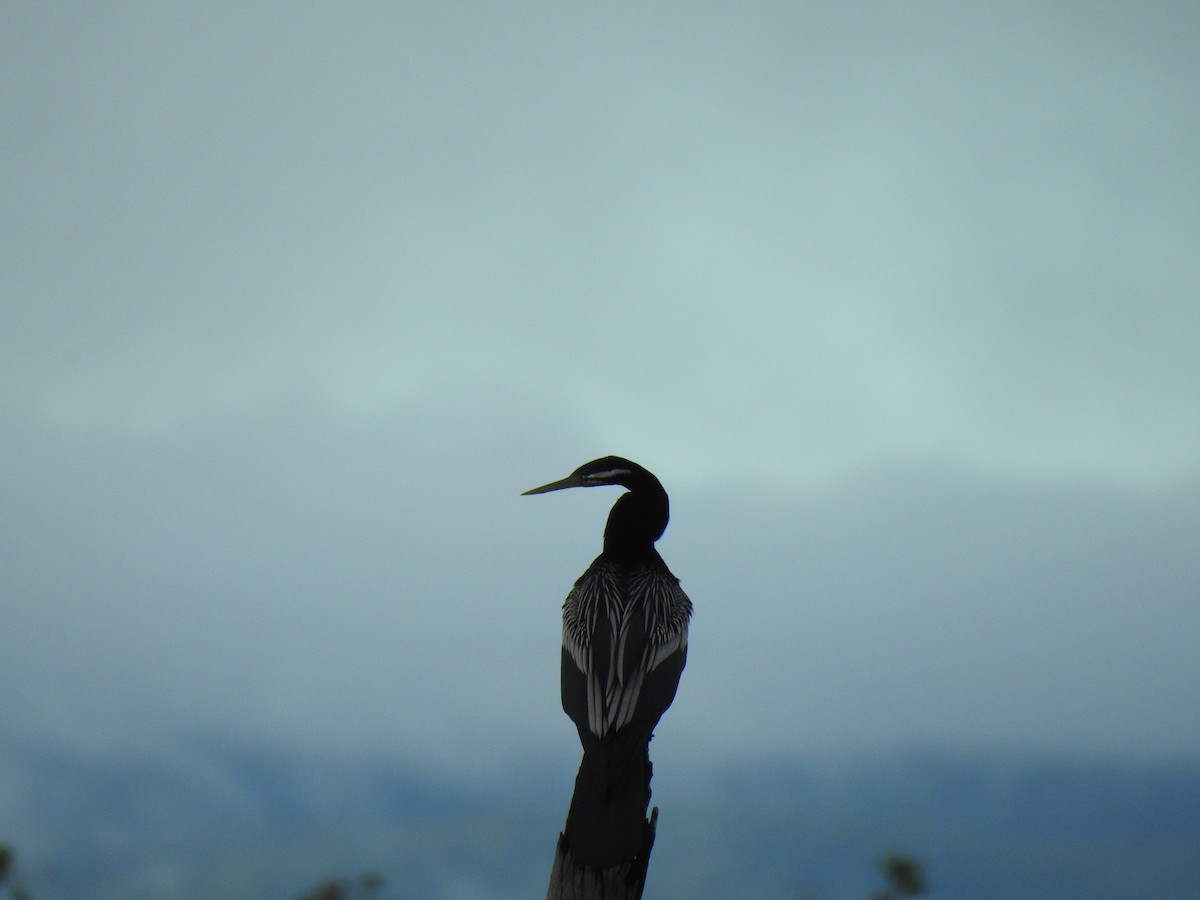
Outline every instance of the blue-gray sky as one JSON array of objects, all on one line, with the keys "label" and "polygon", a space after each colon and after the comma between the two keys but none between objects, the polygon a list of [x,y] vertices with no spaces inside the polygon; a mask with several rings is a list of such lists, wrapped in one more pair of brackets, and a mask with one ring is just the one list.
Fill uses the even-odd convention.
[{"label": "blue-gray sky", "polygon": [[0,17],[0,164],[2,599],[0,716],[9,732],[119,751],[153,736],[202,732],[478,765],[483,747],[571,752],[574,736],[557,707],[558,603],[596,550],[611,491],[517,498],[593,456],[621,452],[656,470],[673,494],[675,519],[661,547],[697,604],[690,669],[656,746],[719,755],[947,743],[1111,753],[1193,754],[1200,748],[1199,569],[1200,505],[1200,13],[1193,4],[674,4],[585,8],[550,4],[157,5],[8,3]]}]

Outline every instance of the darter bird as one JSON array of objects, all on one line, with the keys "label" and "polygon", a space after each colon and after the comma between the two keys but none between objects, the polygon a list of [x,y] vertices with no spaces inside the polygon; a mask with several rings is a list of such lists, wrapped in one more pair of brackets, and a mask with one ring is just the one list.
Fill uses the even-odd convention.
[{"label": "darter bird", "polygon": [[523,492],[537,494],[569,488],[617,485],[627,488],[609,512],[602,551],[575,583],[563,605],[561,668],[561,706],[577,727],[584,752],[563,836],[578,861],[602,869],[634,859],[640,853],[652,771],[647,748],[655,727],[674,698],[686,660],[688,627],[693,605],[653,545],[665,531],[669,517],[668,497],[657,477],[641,466],[621,457],[607,456],[584,464],[563,479]]}]

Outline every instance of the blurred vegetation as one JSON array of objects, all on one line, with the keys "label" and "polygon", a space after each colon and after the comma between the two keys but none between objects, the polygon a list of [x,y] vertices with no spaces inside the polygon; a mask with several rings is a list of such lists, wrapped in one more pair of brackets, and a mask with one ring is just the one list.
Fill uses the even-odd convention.
[{"label": "blurred vegetation", "polygon": [[[900,898],[918,896],[929,891],[922,865],[916,858],[895,853],[889,853],[877,862],[877,867],[884,875],[887,885],[884,889],[869,894],[868,900],[896,900]],[[820,895],[812,891],[805,891],[798,894],[799,900],[819,900]]]},{"label": "blurred vegetation", "polygon": [[0,844],[0,892],[7,887],[9,900],[30,900],[29,896],[20,883],[15,873],[15,851],[8,845]]},{"label": "blurred vegetation", "polygon": [[889,854],[879,861],[878,866],[886,878],[888,886],[885,890],[872,895],[871,900],[893,900],[897,898],[915,896],[925,893],[927,888],[921,863],[917,859],[897,854]]},{"label": "blurred vegetation", "polygon": [[383,889],[386,880],[380,873],[368,872],[353,880],[336,880],[324,881],[312,890],[299,896],[297,900],[384,900]]},{"label": "blurred vegetation", "polygon": [[[877,865],[887,881],[887,888],[871,895],[870,900],[895,900],[899,898],[917,896],[928,891],[922,865],[917,859],[892,852],[881,859]],[[324,880],[310,890],[298,895],[297,900],[388,900],[384,893],[385,879],[381,873],[370,871],[351,879]],[[7,844],[0,844],[0,897],[5,897],[4,890],[8,891],[6,900],[33,900],[16,876],[15,851]],[[390,900],[401,900],[398,895]]]}]

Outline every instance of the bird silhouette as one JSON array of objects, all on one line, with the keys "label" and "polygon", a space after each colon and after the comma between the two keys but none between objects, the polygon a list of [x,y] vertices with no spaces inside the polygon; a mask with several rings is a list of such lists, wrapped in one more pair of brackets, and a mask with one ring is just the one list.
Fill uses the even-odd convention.
[{"label": "bird silhouette", "polygon": [[642,850],[652,771],[647,749],[655,727],[674,699],[687,656],[688,625],[693,606],[654,546],[669,521],[669,499],[659,480],[644,467],[618,456],[605,456],[582,465],[565,478],[524,492],[538,494],[570,488],[617,485],[627,488],[609,512],[602,551],[575,583],[563,605],[561,692],[563,709],[575,724],[584,751],[564,832],[565,842],[578,861],[603,869],[634,859]]}]

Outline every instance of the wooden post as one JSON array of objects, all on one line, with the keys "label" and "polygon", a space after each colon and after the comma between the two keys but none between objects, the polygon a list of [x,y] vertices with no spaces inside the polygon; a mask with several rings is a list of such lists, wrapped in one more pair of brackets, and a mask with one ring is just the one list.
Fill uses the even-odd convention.
[{"label": "wooden post", "polygon": [[658,807],[653,807],[648,820],[643,820],[642,848],[633,859],[615,866],[601,870],[578,862],[566,845],[564,834],[559,834],[546,900],[641,900],[649,861],[655,837],[658,814]]}]

